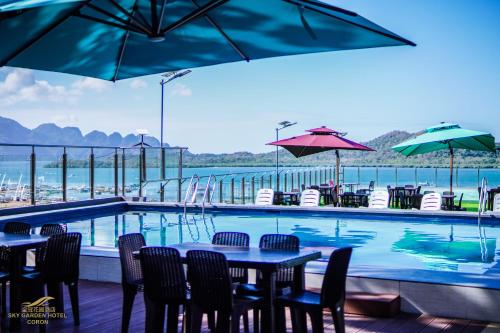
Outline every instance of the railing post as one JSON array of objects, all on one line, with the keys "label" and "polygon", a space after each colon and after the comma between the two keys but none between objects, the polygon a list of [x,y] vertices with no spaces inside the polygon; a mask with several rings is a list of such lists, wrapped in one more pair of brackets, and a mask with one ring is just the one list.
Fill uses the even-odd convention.
[{"label": "railing post", "polygon": [[90,198],[93,199],[95,198],[95,190],[94,186],[95,182],[95,174],[94,163],[95,157],[93,148],[91,148],[91,152],[89,158],[89,170],[90,174],[89,178],[90,186]]},{"label": "railing post", "polygon": [[119,170],[118,172],[119,166],[119,162],[118,149],[115,149],[114,158],[114,192],[115,196],[118,196],[119,194]]},{"label": "railing post", "polygon": [[300,189],[301,185],[300,172],[301,171],[297,172],[297,185],[299,189],[300,192],[301,188]]},{"label": "railing post", "polygon": [[418,178],[417,169],[415,166],[414,171],[415,176],[414,174],[415,180],[415,187],[419,186],[418,185]]},{"label": "railing post", "polygon": [[32,152],[30,158],[30,178],[31,194],[30,192],[31,200],[31,205],[35,205],[36,203],[36,161],[35,146],[32,146]]},{"label": "railing post", "polygon": [[314,170],[314,185],[318,185],[318,170]]},{"label": "railing post", "polygon": [[255,176],[252,176],[251,181],[251,194],[252,202],[255,203]]},{"label": "railing post", "polygon": [[280,189],[280,175],[279,173],[280,172],[276,173],[276,191],[279,191]]},{"label": "railing post", "polygon": [[234,204],[235,202],[235,196],[234,189],[235,191],[234,184],[234,178],[235,177],[231,178],[230,187],[230,200],[231,204]]},{"label": "railing post", "polygon": [[272,174],[270,174],[269,177],[269,188],[272,189]]},{"label": "railing post", "polygon": [[67,200],[67,156],[66,147],[63,147],[62,162],[62,199],[65,203]]},{"label": "railing post", "polygon": [[480,168],[477,168],[477,187],[480,187],[481,186],[480,179]]},{"label": "railing post", "polygon": [[437,181],[437,166],[435,169],[435,182],[434,183],[436,188],[438,186]]},{"label": "railing post", "polygon": [[162,180],[166,178],[166,169],[165,171],[166,163],[166,155],[165,148],[161,148],[161,165],[160,176]]},{"label": "railing post", "polygon": [[241,179],[241,203],[244,204],[245,204],[245,179],[243,176]]},{"label": "railing post", "polygon": [[396,188],[398,185],[398,169],[396,166],[395,171],[395,178]]},{"label": "railing post", "polygon": [[140,178],[139,176],[139,197],[143,197],[143,189],[144,183],[146,180],[146,155],[145,148],[141,146],[140,150],[139,165],[140,170],[139,171]]},{"label": "railing post", "polygon": [[312,170],[309,170],[309,185],[312,186],[313,185],[312,178]]},{"label": "railing post", "polygon": [[219,182],[219,203],[223,203],[223,181],[222,178]]},{"label": "railing post", "polygon": [[178,174],[178,179],[177,198],[177,202],[181,202],[182,192],[182,188],[183,164],[183,149],[180,149],[179,152]]},{"label": "railing post", "polygon": [[125,150],[123,147],[122,152],[122,196],[125,196],[126,194],[126,159]]},{"label": "railing post", "polygon": [[263,174],[260,178],[260,189],[264,188],[264,177]]},{"label": "railing post", "polygon": [[304,187],[307,187],[307,171],[304,171],[303,178]]}]

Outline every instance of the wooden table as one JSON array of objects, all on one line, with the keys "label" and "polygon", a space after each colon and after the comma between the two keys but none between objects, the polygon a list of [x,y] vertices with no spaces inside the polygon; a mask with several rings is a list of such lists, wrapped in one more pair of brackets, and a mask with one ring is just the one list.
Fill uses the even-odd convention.
[{"label": "wooden table", "polygon": [[[20,287],[19,283],[22,272],[22,268],[25,263],[26,257],[26,251],[30,249],[34,249],[42,247],[46,244],[48,237],[44,237],[39,235],[26,235],[12,234],[0,232],[0,247],[7,247],[10,251],[10,264],[9,268],[10,280],[10,313],[20,313],[21,311]],[[20,323],[19,318],[10,318],[10,328],[14,329],[18,327]]]},{"label": "wooden table", "polygon": [[[315,260],[321,258],[321,252],[308,250],[291,251],[273,250],[250,247],[238,247],[196,243],[182,243],[168,246],[175,248],[180,252],[182,260],[186,261],[186,252],[190,250],[201,250],[212,251],[223,253],[226,257],[230,267],[234,267],[250,269],[257,269],[262,272],[264,295],[264,307],[262,313],[262,331],[272,333],[276,332],[274,303],[275,297],[275,286],[276,272],[281,268],[287,268],[294,267],[294,281],[293,292],[299,292],[305,289],[305,264],[309,261]],[[138,252],[133,254],[137,256]]]}]

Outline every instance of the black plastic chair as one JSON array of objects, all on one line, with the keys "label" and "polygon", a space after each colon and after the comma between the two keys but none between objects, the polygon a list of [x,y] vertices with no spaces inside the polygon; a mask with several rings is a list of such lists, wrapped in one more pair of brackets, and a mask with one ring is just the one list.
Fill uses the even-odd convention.
[{"label": "black plastic chair", "polygon": [[140,261],[143,275],[144,291],[144,297],[146,308],[146,332],[159,333],[164,331],[165,313],[165,306],[168,306],[167,315],[167,333],[177,332],[180,306],[186,304],[187,297],[186,280],[180,254],[177,249],[166,247],[143,247],[140,251]]},{"label": "black plastic chair", "polygon": [[[250,240],[250,236],[248,234],[239,232],[218,232],[214,234],[212,240],[212,244],[230,246],[249,247]],[[248,283],[248,270],[243,268],[229,268],[231,277],[233,283],[237,283],[241,284]],[[215,317],[213,313],[208,315],[209,326],[211,329],[215,329]],[[244,328],[245,332],[249,331],[248,313],[243,314]]]},{"label": "black plastic chair", "polygon": [[454,205],[453,208],[454,211],[466,211],[466,208],[464,208],[463,209],[462,204],[464,193],[461,193],[459,200],[459,201],[458,205]]},{"label": "black plastic chair", "polygon": [[[264,249],[284,250],[293,251],[299,251],[300,242],[299,238],[293,235],[277,234],[265,234],[260,239],[259,248]],[[275,283],[276,287],[275,289],[276,295],[282,295],[291,292],[294,282],[294,268],[282,268],[276,274]],[[236,290],[236,294],[241,295],[246,295],[262,297],[264,295],[264,291],[261,285],[262,283],[262,273],[257,269],[256,276],[256,284],[239,284]],[[254,327],[259,327],[259,315],[257,311],[254,314]],[[285,316],[284,312],[280,313],[277,313],[277,316]]]},{"label": "black plastic chair", "polygon": [[27,292],[32,299],[37,299],[44,296],[44,289],[45,285],[63,283],[67,285],[70,297],[74,323],[77,327],[80,323],[78,293],[79,265],[82,234],[73,232],[68,233],[53,235],[48,240],[43,261],[40,266],[40,270],[36,272],[21,275],[21,280],[23,293]]},{"label": "black plastic chair", "polygon": [[216,333],[240,332],[240,319],[242,315],[252,309],[256,310],[260,305],[261,298],[248,296],[233,295],[233,289],[231,277],[228,264],[225,255],[217,252],[197,250],[187,251],[188,278],[191,288],[191,297],[188,308],[188,324],[190,333],[199,333],[201,330],[201,325],[203,314],[207,313],[217,312],[217,320],[215,330]]},{"label": "black plastic chair", "polygon": [[121,269],[123,297],[122,311],[121,332],[124,333],[128,332],[131,315],[136,293],[143,290],[143,278],[140,260],[134,258],[133,252],[138,251],[143,247],[147,245],[143,235],[139,233],[131,233],[120,236],[118,240],[118,246],[120,259]]},{"label": "black plastic chair", "polygon": [[[302,319],[305,317],[298,314],[306,313],[310,315],[313,333],[324,333],[323,316],[323,309],[327,308],[331,311],[334,322],[335,333],[345,333],[344,309],[346,286],[346,280],[349,263],[352,252],[352,248],[348,247],[335,250],[331,254],[325,274],[320,294],[312,292],[306,291],[296,294],[285,295],[278,297],[276,301],[277,307],[277,311],[284,311],[284,307],[290,307],[294,317],[292,321],[295,327],[293,329],[294,332],[307,332],[306,322]],[[282,326],[282,322],[276,324]],[[284,318],[278,318],[280,321]]]},{"label": "black plastic chair", "polygon": [[[61,224],[43,224],[40,230],[40,235],[49,237],[55,235],[59,234],[63,234],[67,232],[67,228]],[[26,266],[22,269],[26,272],[32,272],[37,269],[39,269],[40,264],[43,262],[43,257],[45,256],[46,246],[38,248],[34,251],[35,255],[35,266]]]},{"label": "black plastic chair", "polygon": [[4,318],[6,317],[6,285],[9,280],[9,274],[6,272],[0,271],[0,275],[1,293],[1,317]]},{"label": "black plastic chair", "polygon": [[[25,235],[29,235],[31,230],[31,225],[27,223],[14,221],[5,223],[3,230],[4,233],[17,234]],[[10,267],[10,249],[5,247],[0,247],[0,270],[8,271]],[[6,313],[4,309],[6,308],[6,282],[1,283],[1,291],[2,317],[5,317]]]}]

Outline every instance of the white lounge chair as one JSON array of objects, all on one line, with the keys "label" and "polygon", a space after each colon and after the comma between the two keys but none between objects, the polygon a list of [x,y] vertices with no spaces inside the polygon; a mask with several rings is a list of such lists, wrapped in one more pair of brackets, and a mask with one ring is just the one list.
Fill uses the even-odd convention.
[{"label": "white lounge chair", "polygon": [[318,190],[312,189],[307,189],[302,192],[300,200],[300,206],[307,207],[315,207],[319,206],[320,197],[320,193]]},{"label": "white lounge chair", "polygon": [[369,204],[368,208],[377,209],[384,209],[388,208],[389,202],[389,193],[386,191],[375,191],[371,193],[369,200]]},{"label": "white lounge chair", "polygon": [[273,205],[274,197],[274,190],[270,189],[262,189],[258,190],[257,195],[255,201],[255,205],[262,206],[264,206]]},{"label": "white lounge chair", "polygon": [[442,203],[442,199],[441,194],[437,193],[428,193],[428,194],[423,195],[421,203],[420,210],[429,211],[437,211],[441,210]]},{"label": "white lounge chair", "polygon": [[496,212],[500,212],[500,193],[496,193],[498,194],[495,194],[493,202],[493,211]]}]

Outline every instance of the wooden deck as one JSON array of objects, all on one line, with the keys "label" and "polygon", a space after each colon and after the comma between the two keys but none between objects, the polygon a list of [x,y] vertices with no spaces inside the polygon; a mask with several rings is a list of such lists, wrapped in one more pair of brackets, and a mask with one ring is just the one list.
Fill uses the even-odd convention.
[{"label": "wooden deck", "polygon": [[[67,319],[50,321],[47,331],[60,333],[79,332],[97,333],[102,332],[111,333],[120,331],[122,293],[120,284],[111,283],[93,282],[82,280],[80,284],[80,302],[81,324],[78,328],[73,326],[71,311],[67,294],[65,299]],[[347,332],[352,333],[384,332],[413,333],[451,332],[476,333],[484,331],[489,333],[500,332],[500,328],[487,327],[489,323],[465,320],[413,315],[401,314],[393,318],[373,318],[356,315],[346,315]],[[137,296],[129,332],[144,332],[144,323],[145,311],[141,293]],[[326,332],[334,332],[331,317],[325,313],[325,322]],[[36,328],[23,323],[22,328],[19,332],[39,332]],[[288,329],[291,333],[291,327],[288,322]],[[8,331],[4,327],[0,332]]]}]

